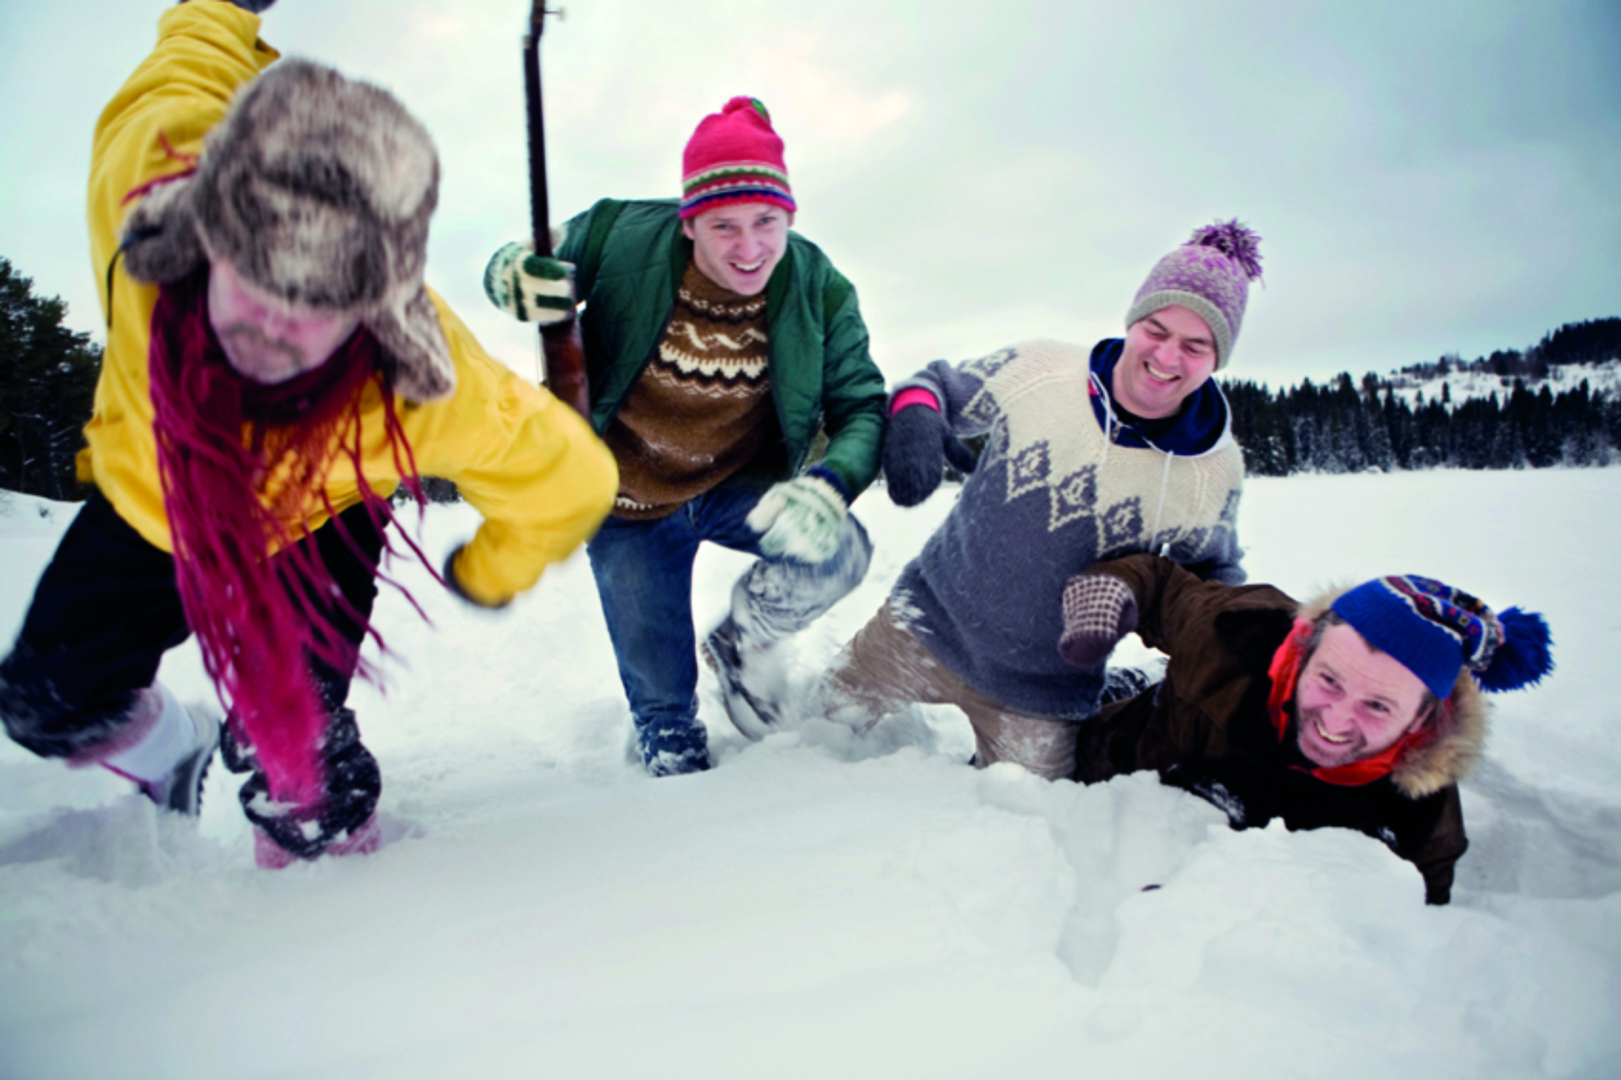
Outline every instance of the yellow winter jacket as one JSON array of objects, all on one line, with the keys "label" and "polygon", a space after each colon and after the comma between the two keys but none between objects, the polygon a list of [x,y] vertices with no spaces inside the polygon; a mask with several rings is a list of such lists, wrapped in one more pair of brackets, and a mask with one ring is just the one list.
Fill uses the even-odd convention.
[{"label": "yellow winter jacket", "polygon": [[[116,256],[127,194],[152,179],[185,171],[185,156],[200,153],[205,133],[221,120],[234,93],[280,55],[257,39],[260,18],[222,0],[191,0],[162,14],[157,46],[107,105],[96,126],[87,201],[92,257],[108,322],[108,341],[78,474],[103,492],[123,518],[157,548],[173,551],[157,465],[148,372],[149,327],[158,289],[128,277]],[[487,355],[456,315],[435,294],[435,302],[455,366],[457,387],[449,399],[420,405],[396,402],[420,474],[451,478],[485,521],[457,558],[455,573],[460,588],[481,604],[500,605],[534,584],[546,566],[565,557],[592,534],[610,509],[618,484],[613,458],[583,420],[544,390],[530,386]],[[394,491],[401,477],[386,439],[380,385],[373,381],[362,398],[363,471],[370,485],[382,495]],[[325,491],[339,512],[361,500],[355,470],[346,454],[335,454]],[[284,522],[294,536],[322,525],[327,515],[317,499],[300,521]]]}]

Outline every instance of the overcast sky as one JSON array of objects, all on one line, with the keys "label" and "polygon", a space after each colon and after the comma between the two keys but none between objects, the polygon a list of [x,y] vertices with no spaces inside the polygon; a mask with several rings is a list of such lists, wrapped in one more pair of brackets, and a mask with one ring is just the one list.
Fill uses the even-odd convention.
[{"label": "overcast sky", "polygon": [[[761,97],[785,140],[801,232],[821,245],[857,286],[879,364],[892,380],[937,357],[964,359],[1031,336],[1089,342],[1114,333],[1150,266],[1199,224],[1235,215],[1261,233],[1266,286],[1255,289],[1229,373],[1281,384],[1529,344],[1562,323],[1621,314],[1621,4],[1591,2],[1121,3],[1117,0],[1005,0],[995,3],[566,0],[567,19],[549,23],[543,46],[553,213],[565,217],[598,198],[678,195],[681,149],[696,122],[735,92]],[[532,334],[507,324],[483,299],[478,280],[489,251],[529,230],[520,46],[529,6],[522,0],[283,0],[265,16],[265,41],[389,87],[428,125],[442,153],[444,181],[427,272],[495,354],[522,371],[534,371]],[[148,0],[0,1],[0,254],[70,305],[70,325],[95,332],[99,322],[82,205],[90,138],[99,108],[150,48],[164,4]]]}]

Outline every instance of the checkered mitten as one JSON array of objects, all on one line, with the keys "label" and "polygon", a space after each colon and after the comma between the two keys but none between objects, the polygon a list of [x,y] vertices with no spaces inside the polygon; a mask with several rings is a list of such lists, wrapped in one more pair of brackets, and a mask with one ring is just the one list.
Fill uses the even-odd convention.
[{"label": "checkered mitten", "polygon": [[574,265],[561,260],[535,255],[532,242],[511,242],[499,249],[492,257],[485,270],[484,289],[491,302],[520,321],[548,325],[565,322],[574,317],[576,304],[573,285]]},{"label": "checkered mitten", "polygon": [[1130,589],[1120,578],[1099,574],[1083,574],[1070,579],[1062,595],[1063,632],[1058,645],[1059,651],[1066,661],[1080,668],[1091,668],[1103,663],[1116,643],[1138,626],[1138,606]]}]

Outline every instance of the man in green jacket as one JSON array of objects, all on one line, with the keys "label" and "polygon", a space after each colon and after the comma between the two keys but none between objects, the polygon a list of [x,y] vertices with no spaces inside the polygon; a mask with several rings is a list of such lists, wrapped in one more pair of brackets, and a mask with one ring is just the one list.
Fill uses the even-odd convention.
[{"label": "man in green jacket", "polygon": [[[866,573],[872,545],[847,506],[877,475],[885,402],[884,379],[872,361],[854,289],[815,245],[788,230],[796,210],[777,134],[758,100],[738,96],[699,124],[684,152],[681,200],[603,201],[566,223],[553,260],[538,258],[527,245],[511,244],[495,253],[484,284],[491,301],[523,320],[545,323],[575,317],[576,300],[587,302],[581,321],[591,393],[591,420],[619,463],[620,487],[614,511],[587,548],[646,768],[655,776],[708,769],[706,732],[696,716],[697,663],[691,605],[691,568],[701,540],[760,556],[734,587],[730,613],[705,643],[733,723],[755,738],[770,726],[774,667],[766,653],[787,635],[802,629],[855,587]],[[829,439],[819,461],[809,462],[820,429]]]}]

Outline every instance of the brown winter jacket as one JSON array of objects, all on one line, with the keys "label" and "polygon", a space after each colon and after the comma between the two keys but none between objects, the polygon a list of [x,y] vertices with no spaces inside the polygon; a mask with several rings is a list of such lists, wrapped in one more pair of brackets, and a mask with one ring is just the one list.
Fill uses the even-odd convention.
[{"label": "brown winter jacket", "polygon": [[1461,675],[1444,709],[1431,722],[1445,724],[1434,740],[1400,758],[1389,777],[1355,787],[1330,784],[1311,775],[1290,734],[1281,741],[1267,713],[1270,660],[1286,638],[1297,615],[1312,619],[1326,610],[1337,592],[1303,605],[1266,584],[1234,587],[1201,580],[1167,559],[1140,555],[1098,564],[1087,573],[1113,575],[1128,584],[1138,602],[1140,638],[1171,657],[1163,683],[1126,700],[1106,705],[1095,719],[1082,725],[1077,754],[1077,780],[1091,783],[1136,770],[1157,769],[1163,781],[1195,792],[1224,810],[1235,828],[1259,827],[1280,816],[1290,830],[1347,826],[1382,840],[1423,874],[1429,904],[1448,902],[1456,863],[1467,848],[1457,784],[1479,757],[1484,741],[1487,713],[1481,693],[1467,675]]}]

